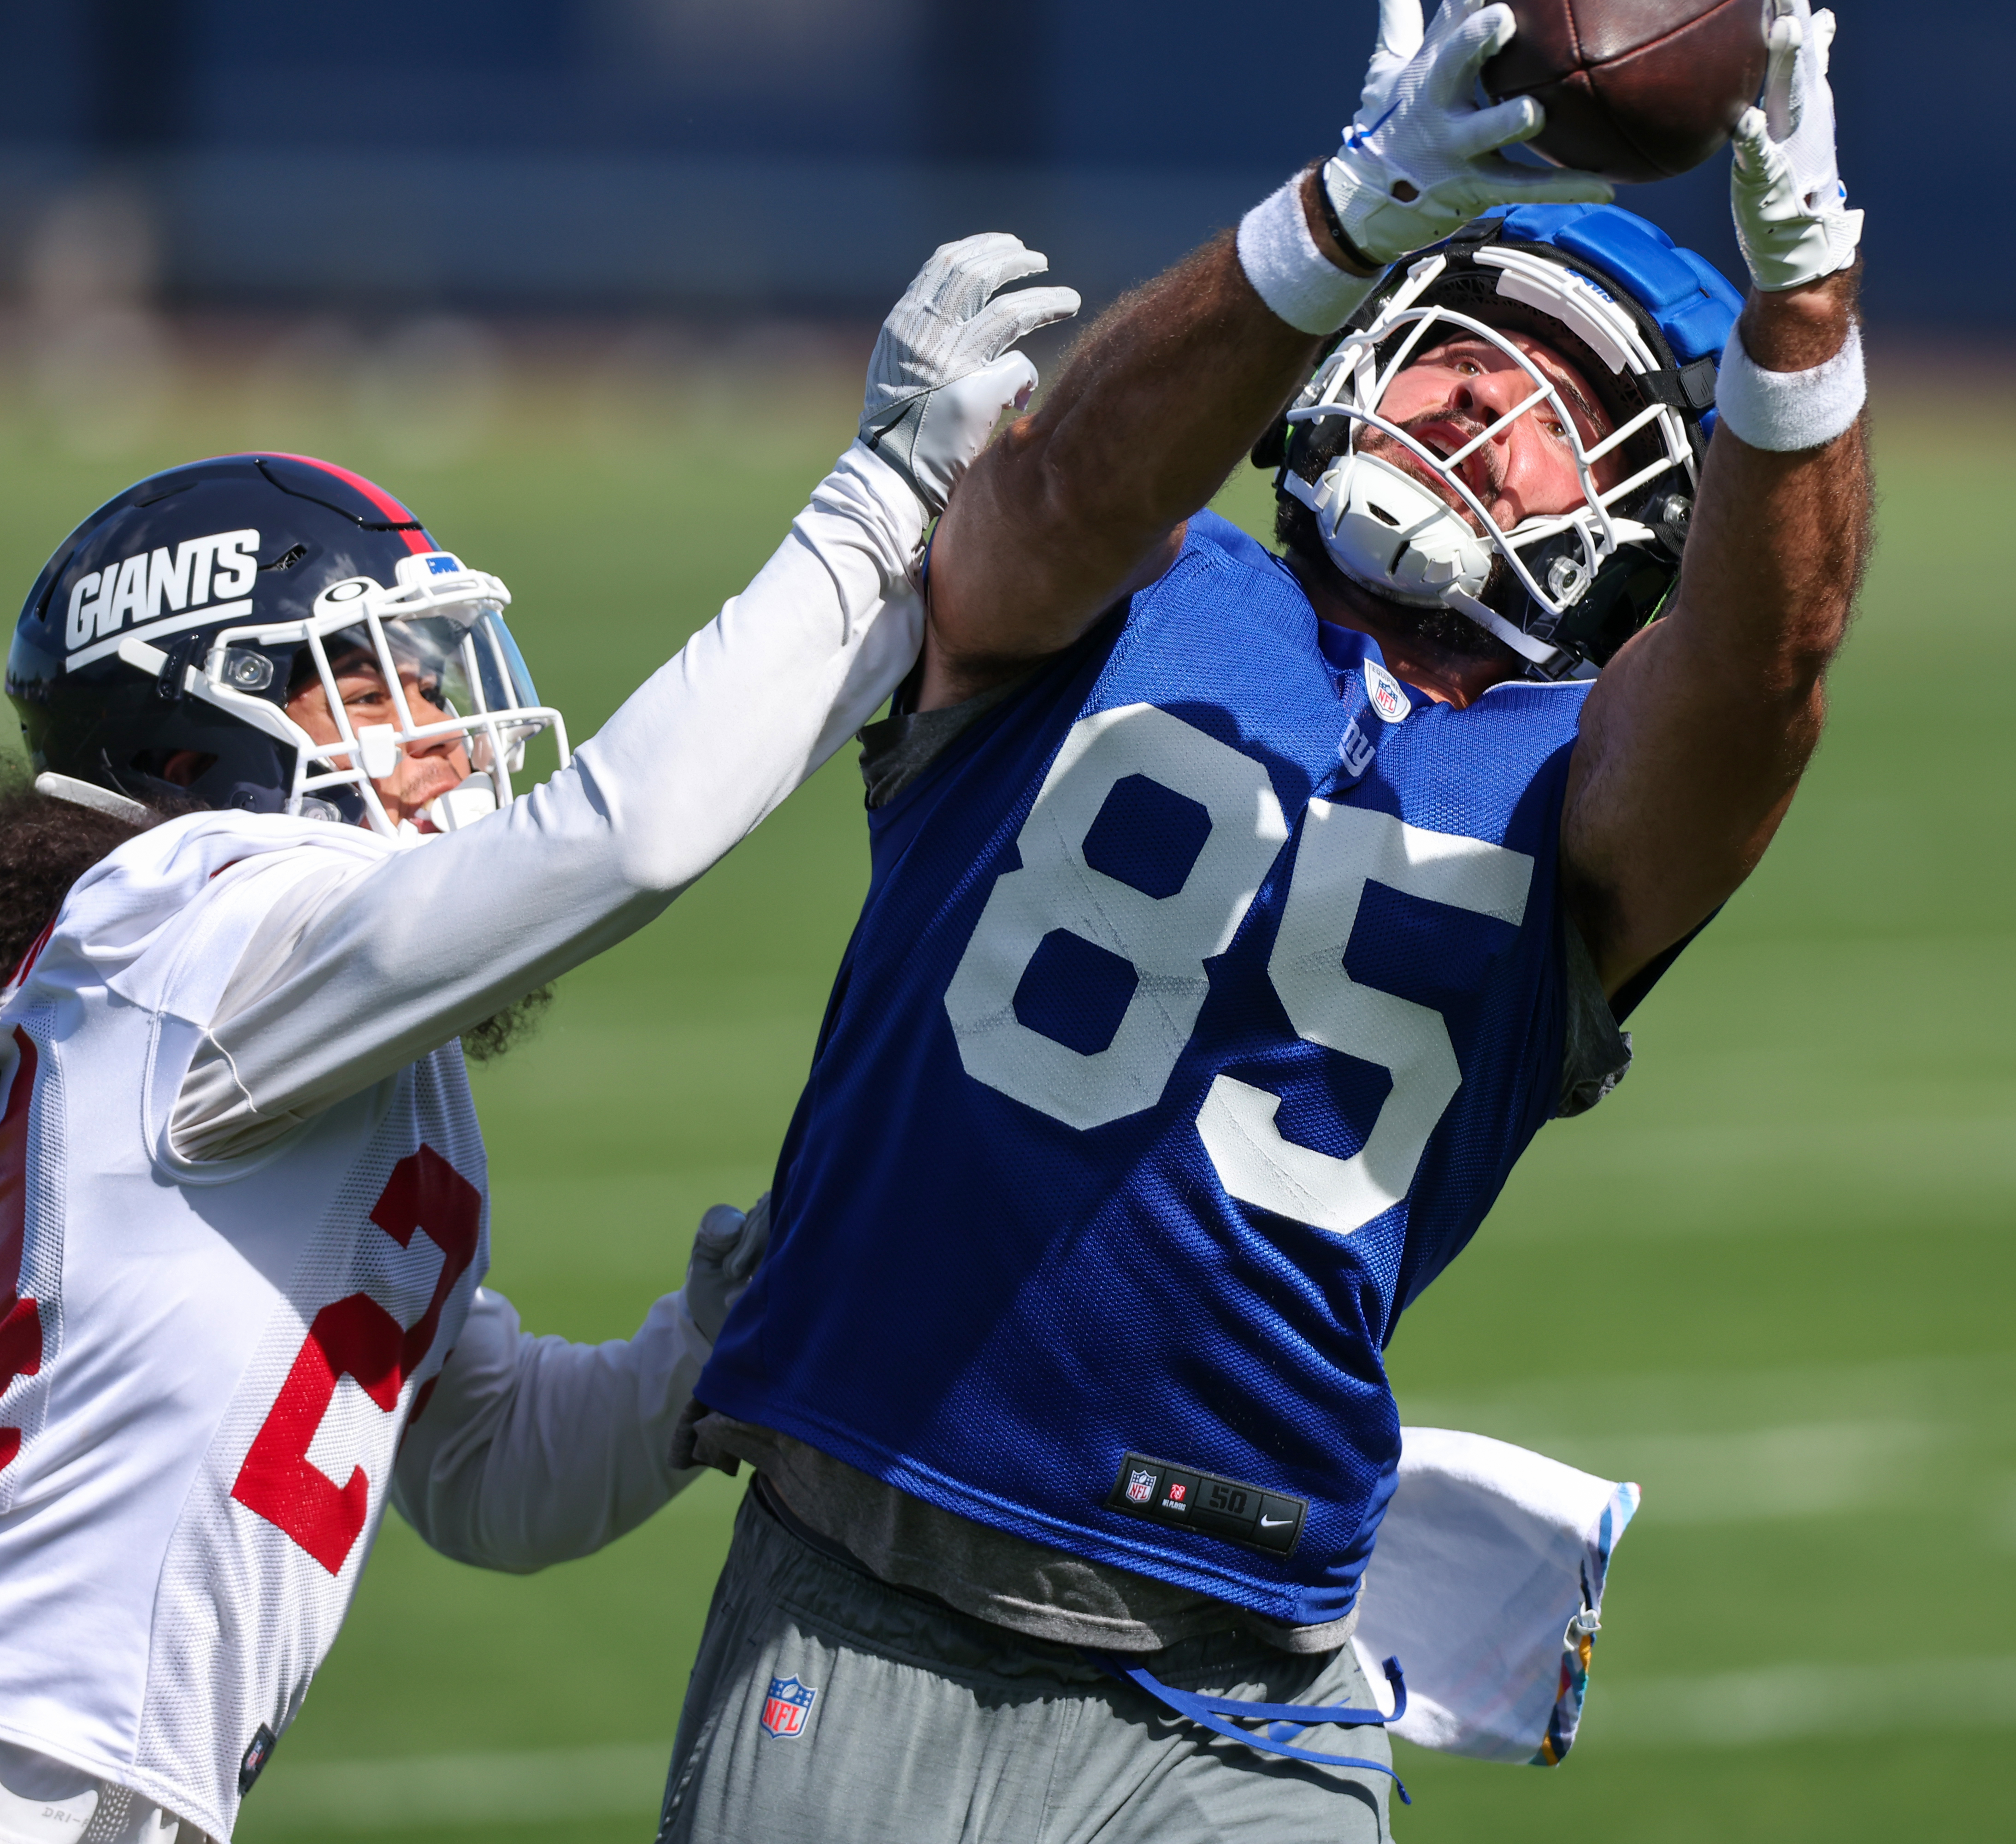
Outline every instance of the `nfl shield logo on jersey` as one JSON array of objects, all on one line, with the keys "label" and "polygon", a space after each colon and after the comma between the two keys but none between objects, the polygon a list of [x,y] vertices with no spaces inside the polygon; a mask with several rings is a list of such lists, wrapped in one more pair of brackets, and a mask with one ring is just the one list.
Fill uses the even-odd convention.
[{"label": "nfl shield logo on jersey", "polygon": [[1157,1475],[1152,1470],[1133,1469],[1125,1493],[1129,1501],[1137,1504],[1146,1503],[1152,1496]]},{"label": "nfl shield logo on jersey", "polygon": [[769,1738],[782,1739],[794,1738],[802,1734],[807,1718],[819,1693],[794,1676],[771,1680],[760,1720],[761,1728]]},{"label": "nfl shield logo on jersey", "polygon": [[1390,724],[1401,722],[1411,711],[1411,702],[1395,679],[1377,663],[1368,660],[1363,663],[1363,673],[1368,697],[1372,707],[1383,722]]}]

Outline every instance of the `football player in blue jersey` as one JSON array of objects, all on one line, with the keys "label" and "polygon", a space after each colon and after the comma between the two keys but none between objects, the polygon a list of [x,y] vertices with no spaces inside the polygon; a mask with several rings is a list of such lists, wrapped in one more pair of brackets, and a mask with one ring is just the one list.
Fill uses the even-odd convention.
[{"label": "football player in blue jersey", "polygon": [[[1766,102],[1739,127],[1733,201],[1753,285],[1747,299],[1586,178],[1514,164],[1500,150],[1540,126],[1534,105],[1475,106],[1475,74],[1513,30],[1508,9],[1449,0],[1426,31],[1413,0],[1387,0],[1363,107],[1341,149],[1106,319],[1037,413],[1013,425],[967,477],[937,531],[925,654],[895,716],[865,733],[873,877],[776,1175],[769,1255],[701,1378],[684,1457],[756,1468],[687,1698],[661,1827],[663,1839],[1385,1837],[1390,1704],[1348,1641],[1401,1445],[1381,1356],[1402,1312],[1467,1242],[1539,1127],[1597,1100],[1629,1061],[1620,1020],[1754,866],[1784,816],[1821,728],[1823,675],[1848,624],[1870,529],[1855,268],[1859,225],[1837,177],[1824,16],[1773,0]],[[1199,509],[1254,445],[1278,472],[1283,559]],[[928,398],[870,397],[864,430],[895,449]]]}]

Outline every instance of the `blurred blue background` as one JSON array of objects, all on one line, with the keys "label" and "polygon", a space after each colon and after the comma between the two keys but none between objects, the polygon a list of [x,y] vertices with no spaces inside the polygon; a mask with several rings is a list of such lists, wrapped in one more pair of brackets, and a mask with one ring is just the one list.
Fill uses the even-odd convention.
[{"label": "blurred blue background", "polygon": [[[31,268],[64,200],[117,194],[149,283],[170,305],[741,314],[879,312],[933,244],[978,227],[1015,229],[1095,300],[1140,279],[1239,213],[1300,161],[1329,149],[1352,108],[1377,11],[1373,0],[1297,8],[1183,0],[1014,0],[989,8],[918,0],[15,0],[1,9],[0,245]],[[2008,240],[1981,235],[1981,175],[1997,171],[2016,14],[1990,0],[1952,0],[1936,9],[1844,0],[1838,72],[1850,190],[1871,211],[1870,304],[1877,324],[1924,330],[2007,320],[2012,310]],[[1626,198],[1734,268],[1721,164]],[[1932,289],[1922,255],[1963,284]]]}]

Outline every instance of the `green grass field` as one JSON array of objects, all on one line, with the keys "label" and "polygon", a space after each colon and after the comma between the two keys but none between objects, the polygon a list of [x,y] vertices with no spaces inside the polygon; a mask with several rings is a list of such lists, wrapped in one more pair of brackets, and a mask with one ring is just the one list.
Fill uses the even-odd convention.
[{"label": "green grass field", "polygon": [[[1851,1841],[1992,1835],[2016,1793],[2016,1257],[2009,1233],[2016,1191],[2016,792],[2007,707],[2016,678],[2016,625],[1995,564],[2016,464],[2007,410],[1895,393],[1881,420],[1884,543],[1859,628],[1836,678],[1834,729],[1771,858],[1634,1020],[1640,1066],[1599,1114],[1545,1133],[1472,1249],[1406,1321],[1391,1358],[1406,1419],[1485,1431],[1645,1486],[1645,1507],[1617,1560],[1584,1738],[1563,1769],[1519,1771],[1402,1751],[1415,1800],[1403,1840]],[[535,1327],[586,1339],[622,1335],[679,1277],[699,1212],[763,1188],[866,874],[859,783],[846,759],[832,766],[650,932],[567,980],[542,1036],[477,1081],[493,1163],[495,1279]],[[405,494],[445,542],[513,585],[513,619],[542,685],[582,737],[758,566],[851,424],[847,381],[813,371],[772,391],[672,390],[591,415],[563,370],[524,387],[459,460],[357,423],[338,399],[293,402],[193,382],[143,451],[81,459],[26,410],[1,435],[0,559],[22,585],[77,514],[149,466],[253,441],[330,452]],[[711,1477],[603,1556],[524,1580],[451,1566],[389,1522],[344,1634],[245,1814],[240,1839],[643,1839],[739,1486]],[[1227,501],[1250,524],[1265,513],[1250,481]]]}]

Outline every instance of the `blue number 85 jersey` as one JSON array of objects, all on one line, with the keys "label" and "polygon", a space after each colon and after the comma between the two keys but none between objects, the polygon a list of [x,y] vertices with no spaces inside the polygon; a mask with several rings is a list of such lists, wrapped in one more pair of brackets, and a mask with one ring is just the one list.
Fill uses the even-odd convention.
[{"label": "blue number 85 jersey", "polygon": [[916,783],[872,815],[873,877],[775,1181],[771,1251],[700,1382],[711,1408],[790,1434],[911,1494],[974,1520],[1302,1625],[1347,1612],[1392,1485],[1399,1433],[1381,1357],[1401,1309],[1463,1247],[1554,1102],[1562,1057],[1564,978],[1555,859],[1567,762],[1585,687],[1507,684],[1462,711],[1403,693],[1366,637],[1319,621],[1291,574],[1249,539],[1207,514],[1162,582],[961,737]]}]

